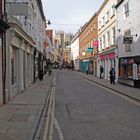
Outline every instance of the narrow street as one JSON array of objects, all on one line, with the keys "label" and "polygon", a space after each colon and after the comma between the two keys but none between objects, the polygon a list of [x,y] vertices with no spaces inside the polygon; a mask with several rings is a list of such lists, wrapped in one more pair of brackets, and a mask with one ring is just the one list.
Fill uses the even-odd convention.
[{"label": "narrow street", "polygon": [[55,127],[54,133],[53,140],[107,140],[139,140],[140,136],[140,128],[139,124],[140,112],[139,104],[135,104],[115,94],[88,81],[80,78],[75,72],[64,70],[60,70],[62,71],[58,71],[56,81],[56,91],[55,114]]}]

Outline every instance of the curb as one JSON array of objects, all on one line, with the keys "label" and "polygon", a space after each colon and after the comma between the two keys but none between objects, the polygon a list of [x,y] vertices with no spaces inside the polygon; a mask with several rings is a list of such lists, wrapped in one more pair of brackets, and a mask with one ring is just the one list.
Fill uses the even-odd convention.
[{"label": "curb", "polygon": [[80,75],[79,73],[79,76],[85,79],[97,84],[109,89],[119,93],[119,94],[127,97],[136,101],[140,103],[140,100],[136,98],[126,94],[120,91],[107,86],[103,84],[102,84],[90,79]]}]

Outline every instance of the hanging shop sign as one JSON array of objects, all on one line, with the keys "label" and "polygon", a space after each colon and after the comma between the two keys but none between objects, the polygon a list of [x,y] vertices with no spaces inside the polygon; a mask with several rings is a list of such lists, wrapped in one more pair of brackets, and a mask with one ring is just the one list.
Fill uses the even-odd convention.
[{"label": "hanging shop sign", "polygon": [[93,48],[87,48],[87,50],[85,51],[89,52],[93,52]]},{"label": "hanging shop sign", "polygon": [[133,37],[124,37],[123,39],[123,43],[126,44],[132,44],[133,40]]},{"label": "hanging shop sign", "polygon": [[98,41],[94,41],[93,43],[93,47],[98,47],[98,43],[99,45]]}]

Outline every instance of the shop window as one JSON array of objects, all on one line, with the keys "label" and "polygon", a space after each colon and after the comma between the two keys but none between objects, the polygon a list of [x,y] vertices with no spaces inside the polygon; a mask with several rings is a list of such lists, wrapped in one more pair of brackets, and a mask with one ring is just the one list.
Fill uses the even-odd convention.
[{"label": "shop window", "polygon": [[133,79],[133,69],[134,59],[132,58],[122,58],[124,59],[120,59],[120,73],[119,74],[120,78]]},{"label": "shop window", "polygon": [[128,78],[132,79],[133,77],[133,65],[121,65],[120,68],[120,78]]},{"label": "shop window", "polygon": [[17,77],[16,76],[16,49],[13,47],[12,46],[10,51],[11,55],[11,83],[12,85],[16,84]]},{"label": "shop window", "polygon": [[140,81],[140,64],[136,65],[138,66],[138,78]]}]

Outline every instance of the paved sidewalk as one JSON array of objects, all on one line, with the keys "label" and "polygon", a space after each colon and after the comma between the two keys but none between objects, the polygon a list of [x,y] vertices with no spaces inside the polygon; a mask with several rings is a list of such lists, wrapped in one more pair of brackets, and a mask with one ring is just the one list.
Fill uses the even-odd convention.
[{"label": "paved sidewalk", "polygon": [[118,92],[121,94],[125,95],[129,97],[138,100],[136,101],[140,101],[140,89],[138,88],[136,88],[125,85],[117,83],[115,85],[111,85],[109,81],[104,79],[100,79],[92,75],[88,75],[84,73],[75,71],[75,73],[79,75],[84,78],[96,83],[97,84],[101,85],[108,88]]},{"label": "paved sidewalk", "polygon": [[30,87],[23,93],[18,95],[11,101],[1,107],[0,108],[0,140],[32,140],[35,134],[43,110],[50,86],[52,78],[52,76],[48,77],[49,76],[45,75],[43,81],[38,81]]}]

